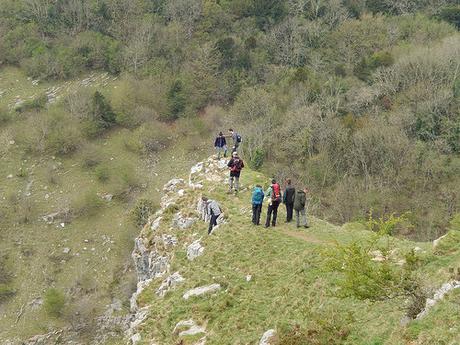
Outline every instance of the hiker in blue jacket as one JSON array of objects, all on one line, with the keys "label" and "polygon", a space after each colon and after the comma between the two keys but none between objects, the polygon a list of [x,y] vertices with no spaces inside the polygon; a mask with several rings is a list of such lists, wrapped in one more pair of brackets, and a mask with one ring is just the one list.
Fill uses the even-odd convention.
[{"label": "hiker in blue jacket", "polygon": [[221,155],[222,151],[223,153],[223,157],[226,157],[227,155],[227,146],[226,139],[222,132],[219,132],[219,135],[216,137],[214,145],[218,155],[217,158],[220,159]]},{"label": "hiker in blue jacket", "polygon": [[260,224],[260,217],[262,208],[262,204],[265,196],[262,188],[260,185],[256,185],[253,191],[252,196],[252,222],[255,226]]}]

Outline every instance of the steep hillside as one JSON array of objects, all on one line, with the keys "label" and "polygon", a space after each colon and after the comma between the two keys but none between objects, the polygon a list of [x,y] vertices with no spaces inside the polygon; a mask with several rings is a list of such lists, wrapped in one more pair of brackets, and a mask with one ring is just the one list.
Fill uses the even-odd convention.
[{"label": "steep hillside", "polygon": [[[130,258],[133,238],[138,234],[146,210],[154,210],[161,199],[160,189],[170,176],[183,171],[206,154],[203,150],[207,137],[199,133],[200,119],[173,126],[150,121],[142,126],[124,128],[115,124],[92,138],[85,135],[83,121],[69,107],[87,111],[92,95],[99,91],[109,98],[123,85],[123,81],[103,73],[96,73],[64,82],[38,81],[28,78],[17,68],[0,69],[0,107],[6,116],[0,123],[0,279],[0,343],[19,344],[36,335],[58,332],[63,342],[104,343],[106,339],[122,336],[124,324],[110,318],[113,308],[120,315],[127,315],[130,296],[135,286],[135,279]],[[179,140],[183,135],[184,125],[187,129],[188,138]],[[68,144],[74,148],[70,151],[60,150]]]},{"label": "steep hillside", "polygon": [[[135,314],[128,335],[132,344],[257,344],[267,330],[274,330],[277,335],[271,338],[271,344],[432,344],[459,342],[458,302],[460,297],[457,278],[451,271],[460,264],[460,252],[457,247],[460,227],[455,223],[448,236],[440,240],[434,251],[432,243],[416,243],[384,235],[378,241],[376,248],[388,248],[389,252],[373,250],[367,259],[363,257],[360,265],[367,265],[379,273],[384,267],[387,277],[394,273],[397,279],[416,261],[414,272],[421,284],[424,295],[418,299],[417,320],[408,317],[411,302],[408,295],[397,295],[401,291],[394,284],[381,299],[343,293],[348,272],[346,266],[357,262],[343,255],[340,269],[332,269],[329,261],[344,249],[373,239],[375,235],[364,224],[354,223],[338,227],[310,216],[310,229],[297,230],[293,225],[284,223],[282,205],[279,226],[267,229],[250,224],[250,191],[255,183],[267,185],[267,177],[245,167],[242,176],[242,191],[236,196],[227,194],[225,160],[219,161],[211,158],[192,167],[189,179],[173,179],[163,188],[166,194],[162,199],[162,207],[150,220],[137,239],[133,255],[139,278],[138,289],[131,300],[131,308]],[[224,216],[219,225],[209,237],[200,199],[204,195],[218,201],[224,210]],[[369,281],[379,278],[370,276],[356,283],[355,289],[370,287]],[[431,297],[440,286],[431,308],[425,311],[425,297]],[[451,285],[441,285],[452,280]],[[452,288],[456,291],[447,293]],[[395,294],[389,292],[394,288]]]}]

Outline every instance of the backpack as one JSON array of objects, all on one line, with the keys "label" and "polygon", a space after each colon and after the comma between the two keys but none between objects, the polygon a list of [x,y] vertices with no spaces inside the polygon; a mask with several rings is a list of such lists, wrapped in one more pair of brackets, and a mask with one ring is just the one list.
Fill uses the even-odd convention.
[{"label": "backpack", "polygon": [[240,134],[237,133],[236,135],[236,139],[237,143],[241,143],[242,142],[242,138]]},{"label": "backpack", "polygon": [[231,168],[232,173],[233,172],[237,172],[241,171],[242,161],[240,158],[237,158],[233,160],[233,164]]},{"label": "backpack", "polygon": [[272,200],[277,202],[281,201],[281,189],[279,184],[277,183],[276,183],[272,185],[272,189],[273,191],[272,196]]}]

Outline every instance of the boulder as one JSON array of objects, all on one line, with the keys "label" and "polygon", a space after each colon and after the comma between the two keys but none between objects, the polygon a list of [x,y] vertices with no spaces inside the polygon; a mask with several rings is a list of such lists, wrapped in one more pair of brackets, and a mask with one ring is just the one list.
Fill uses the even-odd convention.
[{"label": "boulder", "polygon": [[220,284],[215,283],[210,285],[200,287],[192,289],[183,294],[183,299],[187,300],[191,297],[196,296],[203,296],[201,295],[212,293],[217,291],[221,289],[221,288]]},{"label": "boulder", "polygon": [[187,256],[188,260],[192,261],[196,258],[202,255],[204,251],[204,247],[201,245],[200,240],[196,240],[187,247]]},{"label": "boulder", "polygon": [[[186,320],[178,322],[175,327],[173,331],[173,333],[178,334],[180,337],[185,336],[193,336],[198,334],[205,333],[206,330],[205,327],[199,326],[192,320],[190,319],[191,320]],[[180,330],[183,329],[186,328],[185,330]]]}]

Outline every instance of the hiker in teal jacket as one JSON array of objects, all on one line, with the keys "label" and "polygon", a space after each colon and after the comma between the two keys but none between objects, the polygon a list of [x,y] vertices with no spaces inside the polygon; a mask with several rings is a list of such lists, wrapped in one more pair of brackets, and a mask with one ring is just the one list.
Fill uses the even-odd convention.
[{"label": "hiker in teal jacket", "polygon": [[260,185],[256,185],[253,191],[252,196],[252,222],[255,226],[260,224],[260,218],[264,196],[265,196],[262,188]]}]

